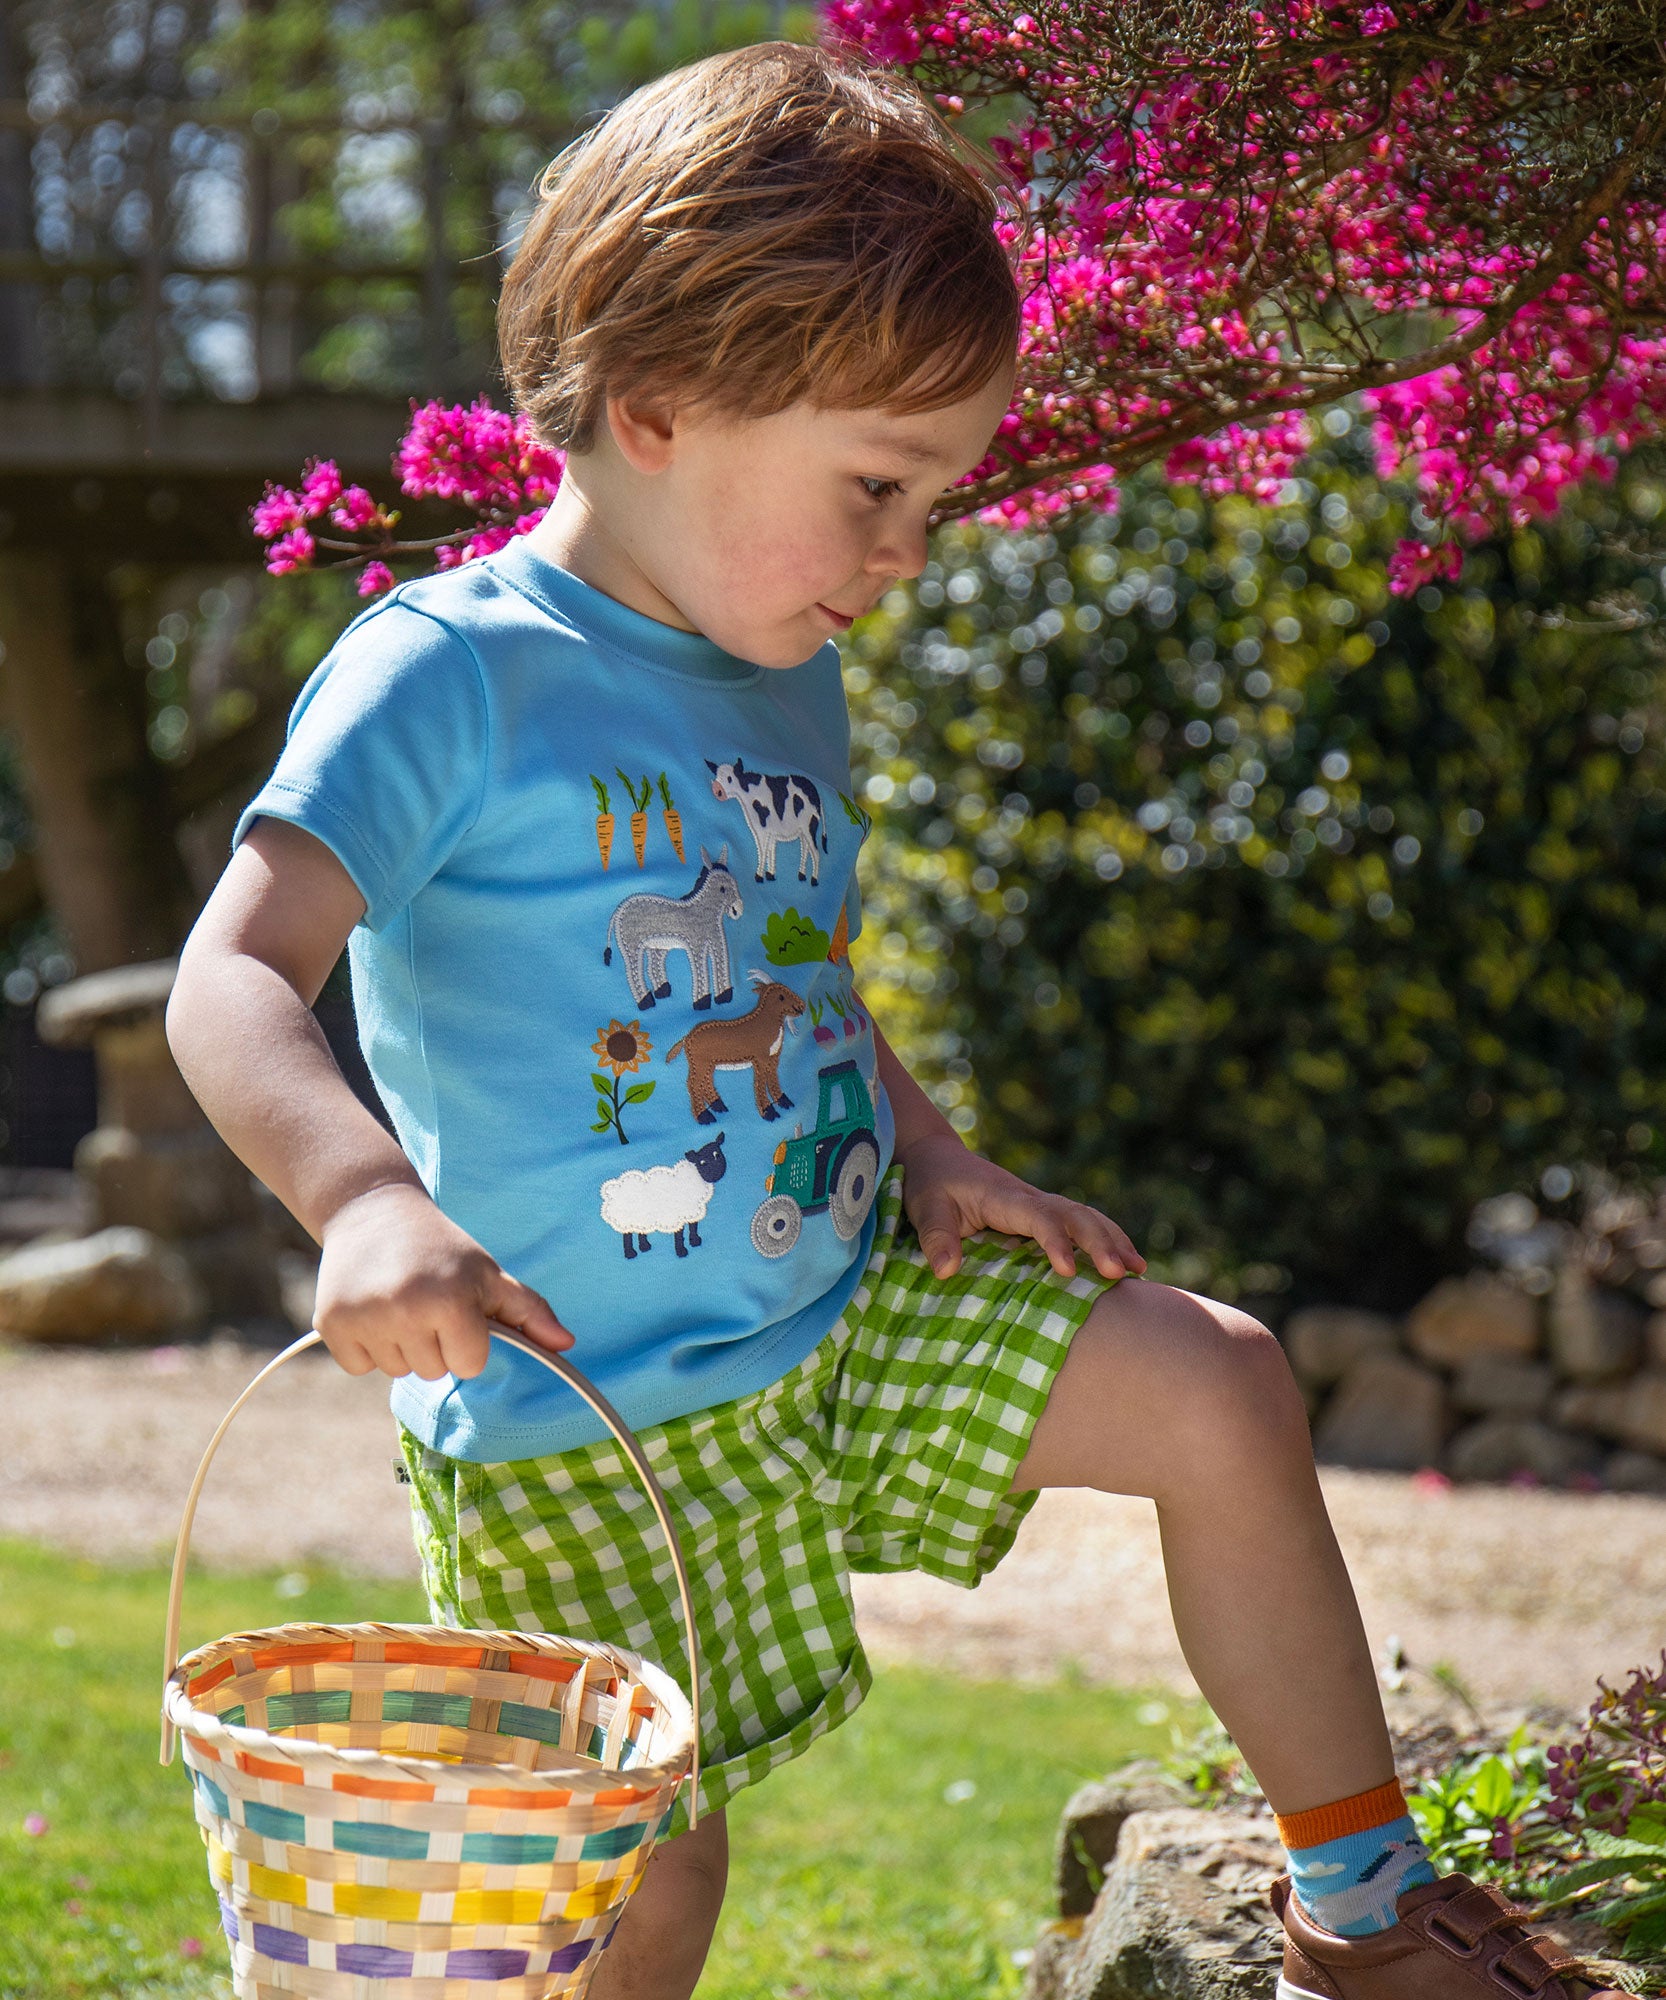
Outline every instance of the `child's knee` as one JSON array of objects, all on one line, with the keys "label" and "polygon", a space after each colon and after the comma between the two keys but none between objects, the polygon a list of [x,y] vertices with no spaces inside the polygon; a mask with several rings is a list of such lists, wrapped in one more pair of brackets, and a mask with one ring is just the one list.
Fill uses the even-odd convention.
[{"label": "child's knee", "polygon": [[683,1920],[693,1921],[708,1912],[714,1925],[726,1888],[728,1868],[728,1841],[725,1815],[720,1811],[703,1815],[698,1827],[659,1844],[650,1861],[648,1873],[632,1904],[641,1902],[651,1887],[654,1891],[650,1907],[656,1909],[675,1903]]},{"label": "child's knee", "polygon": [[1265,1464],[1312,1461],[1305,1406],[1279,1341],[1264,1325],[1235,1307],[1202,1299],[1208,1323],[1195,1355],[1194,1392],[1184,1422],[1197,1433],[1197,1442],[1225,1468],[1237,1469],[1245,1459]]},{"label": "child's knee", "polygon": [[1114,1352],[1136,1403],[1133,1419],[1152,1440],[1167,1477],[1194,1488],[1201,1473],[1237,1477],[1247,1463],[1288,1460],[1293,1453],[1310,1456],[1305,1408],[1278,1341],[1263,1324],[1234,1306],[1174,1288],[1142,1284],[1121,1301],[1122,1285],[1106,1297],[1107,1308],[1121,1306],[1123,1340]]}]

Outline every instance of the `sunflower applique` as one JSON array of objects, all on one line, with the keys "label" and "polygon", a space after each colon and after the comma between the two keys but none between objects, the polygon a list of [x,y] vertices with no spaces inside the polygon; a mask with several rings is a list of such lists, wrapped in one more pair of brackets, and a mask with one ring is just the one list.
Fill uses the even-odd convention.
[{"label": "sunflower applique", "polygon": [[590,1075],[596,1091],[598,1117],[591,1129],[598,1132],[614,1129],[622,1146],[629,1140],[621,1120],[624,1107],[646,1101],[656,1089],[655,1080],[631,1083],[620,1096],[620,1077],[638,1071],[652,1054],[652,1041],[635,1019],[627,1024],[613,1018],[590,1047],[601,1067]]}]

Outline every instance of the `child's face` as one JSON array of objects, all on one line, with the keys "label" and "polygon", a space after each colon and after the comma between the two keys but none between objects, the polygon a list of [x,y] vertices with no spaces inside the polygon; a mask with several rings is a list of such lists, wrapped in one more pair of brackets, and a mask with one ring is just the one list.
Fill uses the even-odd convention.
[{"label": "child's face", "polygon": [[644,582],[669,608],[652,614],[699,631],[738,657],[777,669],[795,666],[875,604],[897,579],[917,575],[927,560],[926,520],[939,494],[981,462],[1014,391],[1010,368],[975,393],[941,409],[898,417],[879,410],[822,410],[802,401],[761,420],[644,419],[609,400],[611,436],[636,477],[625,476],[632,504],[607,526]]}]

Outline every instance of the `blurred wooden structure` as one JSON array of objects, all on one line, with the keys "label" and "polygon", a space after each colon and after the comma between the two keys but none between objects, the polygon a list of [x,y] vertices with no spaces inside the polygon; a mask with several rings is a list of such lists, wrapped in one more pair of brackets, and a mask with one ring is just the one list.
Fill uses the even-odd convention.
[{"label": "blurred wooden structure", "polygon": [[[251,482],[287,466],[302,441],[317,440],[352,473],[384,476],[411,397],[465,399],[494,385],[489,333],[501,266],[488,181],[507,141],[519,140],[522,162],[549,157],[569,135],[519,113],[487,121],[452,103],[430,116],[399,118],[373,108],[332,121],[153,99],[43,112],[16,98],[0,100],[0,516],[8,545],[54,545],[66,534],[155,560],[254,556],[245,521]],[[421,213],[402,216],[397,233],[419,239],[412,256],[323,255],[286,248],[283,214],[355,144],[370,141],[393,162],[385,176]],[[49,255],[38,246],[46,180],[80,173],[109,178],[108,160],[129,176],[122,226],[88,232],[105,239]],[[310,350],[353,319],[374,320],[384,337],[378,366],[339,386]],[[459,187],[479,197],[467,232],[453,226]],[[231,254],[207,255],[192,246],[217,233]]]},{"label": "blurred wooden structure", "polygon": [[174,952],[197,907],[174,834],[183,819],[251,789],[282,741],[283,715],[263,712],[171,768],[149,753],[144,679],[127,658],[109,577],[118,564],[178,566],[259,561],[247,514],[267,478],[294,479],[306,454],[335,457],[348,477],[388,490],[390,457],[415,398],[465,401],[496,386],[492,315],[509,228],[539,169],[570,135],[510,104],[497,117],[471,111],[459,80],[445,103],[416,110],[366,98],[331,119],[158,95],[48,107],[30,98],[0,35],[0,689],[35,821],[35,848],[0,870],[0,930],[49,903],[81,973]]}]

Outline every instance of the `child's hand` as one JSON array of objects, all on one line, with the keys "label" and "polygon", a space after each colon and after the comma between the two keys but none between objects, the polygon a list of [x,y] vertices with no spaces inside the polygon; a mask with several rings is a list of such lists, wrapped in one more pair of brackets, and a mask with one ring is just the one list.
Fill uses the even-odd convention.
[{"label": "child's hand", "polygon": [[1144,1272],[1146,1264],[1122,1229],[1096,1209],[1040,1190],[971,1151],[951,1133],[933,1133],[916,1140],[897,1155],[904,1167],[903,1204],[936,1275],[948,1278],[960,1267],[962,1238],[980,1229],[1032,1237],[1047,1253],[1060,1276],[1075,1275],[1077,1246],[1088,1252],[1100,1274],[1110,1280]]},{"label": "child's hand", "polygon": [[489,1358],[488,1318],[516,1328],[538,1345],[556,1352],[572,1346],[573,1338],[540,1295],[508,1275],[476,1241],[444,1215],[420,1187],[397,1183],[375,1188],[345,1203],[324,1227],[313,1324],[340,1365],[355,1376],[379,1369],[391,1376],[414,1374],[432,1381],[450,1372],[462,1379],[480,1374]]}]

